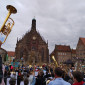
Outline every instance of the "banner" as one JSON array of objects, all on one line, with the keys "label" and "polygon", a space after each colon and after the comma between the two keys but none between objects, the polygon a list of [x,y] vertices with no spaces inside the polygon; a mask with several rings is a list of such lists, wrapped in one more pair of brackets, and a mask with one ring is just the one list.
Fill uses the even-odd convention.
[{"label": "banner", "polygon": [[20,62],[11,62],[11,65],[14,67],[18,67],[19,63]]}]

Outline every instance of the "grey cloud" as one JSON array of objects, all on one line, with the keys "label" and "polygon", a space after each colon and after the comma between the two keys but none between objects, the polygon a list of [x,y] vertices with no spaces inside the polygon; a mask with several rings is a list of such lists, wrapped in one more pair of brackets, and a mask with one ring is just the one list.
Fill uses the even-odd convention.
[{"label": "grey cloud", "polygon": [[[17,39],[17,37],[21,38],[29,29],[30,31],[31,26],[31,22],[35,15],[37,25],[37,29],[44,38],[49,41],[49,45],[50,53],[54,48],[55,44],[63,44],[70,45],[72,49],[73,48],[77,48],[76,47],[79,37],[85,37],[85,28],[84,30],[85,24],[84,25],[85,21],[85,0],[17,0],[1,0],[0,7],[1,11],[0,9],[1,14],[0,12],[1,19],[0,22],[3,22],[5,15],[6,17],[7,11],[5,7],[7,4],[11,4],[15,6],[16,7],[18,11],[16,15],[11,15],[15,22],[15,26],[13,27],[12,31],[8,37],[7,40],[7,41],[1,46],[7,50],[15,50],[16,43]],[[2,24],[3,23],[0,23],[0,27]]]}]

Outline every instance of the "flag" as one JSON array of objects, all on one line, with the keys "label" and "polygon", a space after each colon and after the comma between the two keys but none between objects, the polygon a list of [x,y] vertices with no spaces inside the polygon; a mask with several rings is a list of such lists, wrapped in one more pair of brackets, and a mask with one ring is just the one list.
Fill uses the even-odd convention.
[{"label": "flag", "polygon": [[8,53],[6,56],[6,61],[8,61]]}]

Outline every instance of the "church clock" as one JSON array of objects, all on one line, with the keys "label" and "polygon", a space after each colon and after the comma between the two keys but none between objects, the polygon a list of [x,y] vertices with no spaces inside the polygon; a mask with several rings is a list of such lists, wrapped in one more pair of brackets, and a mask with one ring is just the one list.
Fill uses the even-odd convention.
[{"label": "church clock", "polygon": [[33,36],[33,40],[36,40],[36,38],[37,37]]}]

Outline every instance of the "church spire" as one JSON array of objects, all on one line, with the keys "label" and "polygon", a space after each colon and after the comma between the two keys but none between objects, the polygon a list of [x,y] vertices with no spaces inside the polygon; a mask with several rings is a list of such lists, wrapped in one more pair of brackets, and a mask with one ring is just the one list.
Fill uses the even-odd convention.
[{"label": "church spire", "polygon": [[31,30],[36,30],[36,19],[34,17],[32,20],[32,26]]}]

